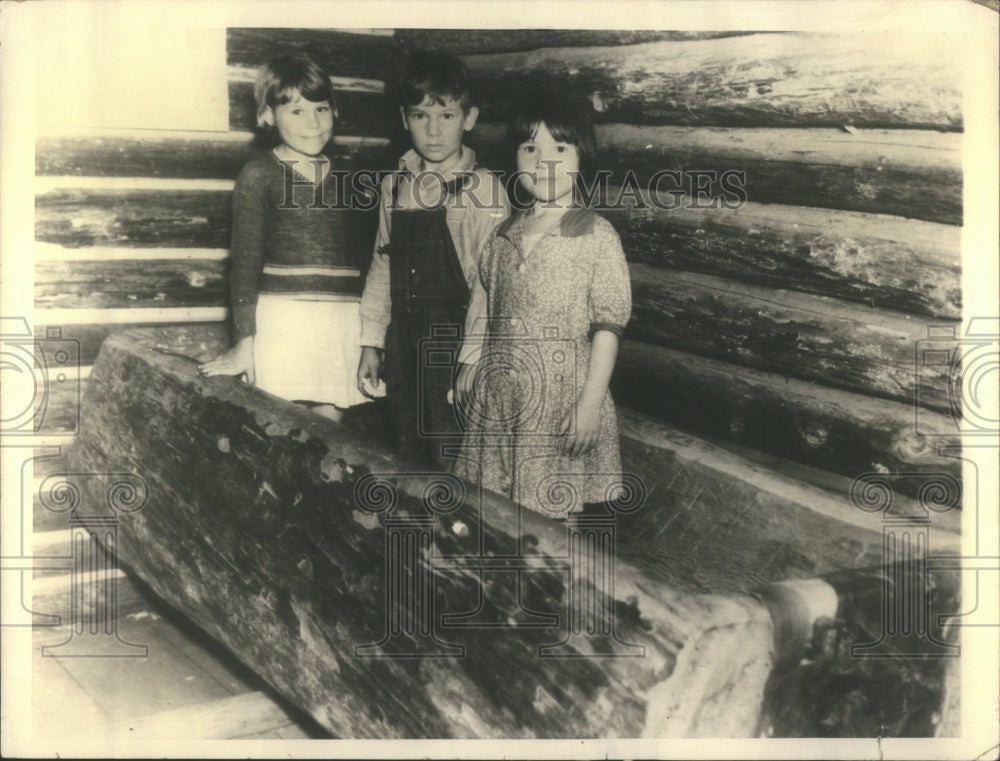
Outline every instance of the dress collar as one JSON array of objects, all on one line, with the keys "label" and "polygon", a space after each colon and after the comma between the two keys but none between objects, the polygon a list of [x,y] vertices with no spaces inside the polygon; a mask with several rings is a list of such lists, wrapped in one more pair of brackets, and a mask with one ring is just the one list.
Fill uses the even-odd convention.
[{"label": "dress collar", "polygon": [[[592,233],[596,214],[592,209],[575,205],[567,211],[560,220],[558,227],[558,234],[563,237],[578,237]],[[523,226],[528,211],[520,211],[514,213],[498,227],[497,234],[512,240],[511,232],[515,225]]]}]

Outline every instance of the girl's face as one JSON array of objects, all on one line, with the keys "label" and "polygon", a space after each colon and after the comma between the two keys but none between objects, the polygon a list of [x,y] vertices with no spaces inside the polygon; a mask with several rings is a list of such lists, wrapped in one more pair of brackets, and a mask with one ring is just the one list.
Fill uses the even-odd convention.
[{"label": "girl's face", "polygon": [[520,144],[517,149],[517,167],[520,172],[519,179],[523,186],[537,199],[542,202],[552,202],[562,205],[570,200],[580,162],[577,147],[569,143],[555,140],[545,124],[542,122],[537,125],[534,136]]},{"label": "girl's face", "polygon": [[272,122],[277,129],[281,140],[288,147],[304,155],[314,156],[320,153],[332,136],[334,120],[332,109],[328,101],[315,102],[305,99],[296,88],[289,92],[290,97],[289,101],[274,108],[271,114]]}]

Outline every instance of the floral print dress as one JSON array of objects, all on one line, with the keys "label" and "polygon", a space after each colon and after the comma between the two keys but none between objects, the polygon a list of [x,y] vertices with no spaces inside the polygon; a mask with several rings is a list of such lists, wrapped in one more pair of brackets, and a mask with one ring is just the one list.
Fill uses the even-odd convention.
[{"label": "floral print dress", "polygon": [[610,393],[606,394],[600,409],[598,439],[594,448],[575,457],[563,451],[565,437],[558,432],[565,414],[574,408],[587,376],[593,333],[605,329],[622,336],[632,308],[629,275],[619,238],[611,224],[588,209],[573,208],[525,254],[523,249],[525,214],[516,214],[496,228],[479,265],[489,299],[489,317],[486,334],[456,473],[533,509],[557,515],[579,510],[583,504],[614,499],[621,477],[617,422]]}]

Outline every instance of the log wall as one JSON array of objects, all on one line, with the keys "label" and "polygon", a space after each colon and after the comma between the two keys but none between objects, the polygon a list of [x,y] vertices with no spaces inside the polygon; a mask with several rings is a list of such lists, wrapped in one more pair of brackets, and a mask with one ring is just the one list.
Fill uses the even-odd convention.
[{"label": "log wall", "polygon": [[[383,30],[366,32],[230,28],[218,75],[229,95],[228,130],[189,132],[158,123],[155,129],[68,129],[42,134],[36,145],[36,334],[77,342],[81,378],[86,378],[105,338],[127,327],[184,325],[225,331],[228,318],[227,268],[232,182],[252,151],[250,85],[255,67],[277,52],[305,50],[329,70],[338,98],[337,159],[377,170],[394,165],[398,121],[385,91],[404,53],[413,46],[444,46],[464,56],[474,74],[483,116],[469,140],[489,169],[504,170],[503,121],[524,88],[538,83],[571,88],[589,97],[597,115],[601,167],[611,172],[604,197],[630,201],[606,214],[621,236],[632,271],[635,308],[612,385],[622,417],[624,457],[650,476],[652,511],[669,529],[691,537],[689,567],[701,569],[695,589],[748,591],[753,585],[877,563],[878,519],[862,524],[850,497],[851,479],[865,472],[910,473],[897,489],[915,496],[925,473],[960,475],[959,460],[938,455],[938,444],[955,444],[948,374],[941,367],[914,366],[915,346],[931,325],[957,325],[963,312],[960,280],[962,118],[956,73],[948,59],[903,60],[868,38],[839,35],[648,32]],[[76,433],[78,397],[64,389],[52,394],[40,432]],[[719,527],[698,517],[705,499],[718,510],[735,503],[720,535],[741,547],[730,555],[696,538]],[[731,452],[722,481],[687,444],[701,437]],[[698,172],[737,172],[745,199],[719,183],[707,182],[708,205],[692,196]],[[654,530],[637,546],[635,562],[652,562],[658,552]],[[653,204],[647,183],[666,170],[658,187],[669,208]],[[913,400],[919,391],[921,432],[915,431]]]},{"label": "log wall", "polygon": [[[225,321],[230,191],[239,166],[251,155],[251,85],[257,65],[278,52],[306,51],[330,71],[339,101],[337,159],[375,168],[391,166],[395,120],[386,89],[408,48],[443,46],[463,55],[474,75],[483,116],[470,138],[485,166],[504,169],[502,122],[517,94],[530,85],[567,85],[591,98],[599,124],[600,166],[611,173],[605,196],[632,200],[606,213],[621,235],[632,267],[637,306],[614,385],[620,402],[725,443],[747,446],[851,477],[882,466],[958,472],[956,464],[928,454],[929,445],[905,424],[917,390],[936,434],[953,431],[947,368],[914,367],[914,346],[930,324],[956,324],[960,318],[961,118],[955,72],[946,61],[904,62],[899,51],[872,57],[873,37],[846,35],[527,30],[472,34],[468,31],[410,30],[350,33],[331,30],[229,29],[220,75],[228,82],[230,130],[213,134],[163,130],[47,133],[36,147],[36,303],[39,328],[59,322],[67,335],[81,340],[81,365],[92,363],[101,338],[120,325]],[[715,182],[701,185],[725,206],[692,196],[698,172],[738,172],[745,203]],[[650,374],[670,394],[648,394]],[[671,172],[648,193],[651,177]],[[793,420],[776,435],[773,420]]]}]

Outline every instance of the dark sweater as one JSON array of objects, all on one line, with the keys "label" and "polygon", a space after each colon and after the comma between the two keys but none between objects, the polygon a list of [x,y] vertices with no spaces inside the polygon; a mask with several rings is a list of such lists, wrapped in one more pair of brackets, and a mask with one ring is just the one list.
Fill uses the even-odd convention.
[{"label": "dark sweater", "polygon": [[[255,313],[258,293],[311,294],[360,294],[362,284],[358,267],[358,212],[351,211],[342,191],[350,186],[350,179],[333,171],[315,188],[284,164],[270,151],[249,161],[242,169],[236,181],[233,197],[230,290],[236,340],[256,334]],[[280,276],[263,272],[264,265],[276,265],[280,270]],[[309,271],[296,271],[303,267],[311,267]]]}]

